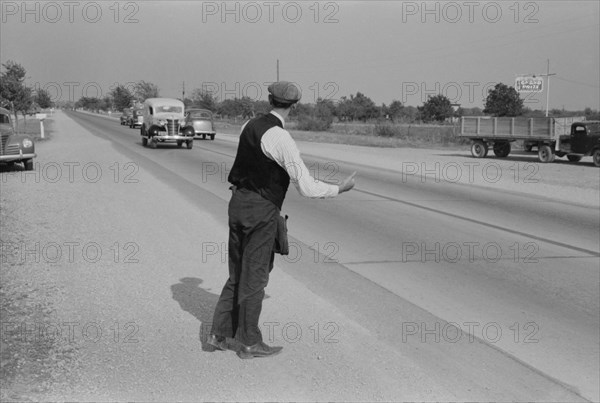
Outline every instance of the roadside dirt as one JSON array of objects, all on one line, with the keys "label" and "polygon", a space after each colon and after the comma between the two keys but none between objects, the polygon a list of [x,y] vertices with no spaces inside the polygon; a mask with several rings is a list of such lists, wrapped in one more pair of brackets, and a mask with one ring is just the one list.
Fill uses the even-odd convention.
[{"label": "roadside dirt", "polygon": [[[2,362],[1,401],[338,401],[461,400],[444,382],[431,376],[422,366],[379,342],[372,332],[284,272],[275,270],[268,288],[263,313],[267,343],[284,346],[284,353],[274,359],[241,361],[233,352],[209,352],[201,340],[210,326],[212,312],[227,272],[222,245],[227,238],[225,202],[222,216],[213,216],[186,200],[139,165],[123,156],[108,141],[95,137],[61,113],[55,115],[53,140],[39,143],[36,172],[0,172],[2,264],[1,268]],[[367,157],[362,149],[303,144],[301,148],[314,155],[321,153],[359,162]],[[398,163],[398,154],[385,154],[380,163],[395,169],[403,161],[420,161],[421,156],[410,150]],[[207,260],[199,245],[214,245],[219,253]],[[440,157],[435,153],[423,160],[435,163]],[[482,400],[485,396],[475,395],[466,400]]]},{"label": "roadside dirt", "polygon": [[92,136],[61,113],[54,117],[55,133],[52,141],[39,143],[36,172],[1,172],[2,266],[2,401],[318,401],[389,401],[401,396],[409,400],[455,399],[454,395],[425,373],[419,365],[376,343],[370,332],[280,270],[272,274],[263,311],[267,343],[284,346],[284,353],[274,359],[241,361],[233,352],[208,352],[202,342],[227,271],[225,258],[204,260],[200,244],[221,245],[227,236],[225,202],[222,217],[214,217],[178,196],[173,190],[114,150],[110,142]]}]

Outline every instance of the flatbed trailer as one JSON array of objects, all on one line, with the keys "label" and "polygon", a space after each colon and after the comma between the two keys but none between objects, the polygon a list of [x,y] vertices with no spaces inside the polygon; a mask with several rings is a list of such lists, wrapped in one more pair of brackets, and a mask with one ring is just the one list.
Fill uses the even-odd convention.
[{"label": "flatbed trailer", "polygon": [[500,158],[507,157],[511,151],[511,143],[520,140],[527,144],[538,146],[538,157],[541,162],[553,162],[555,155],[561,157],[566,155],[570,161],[578,161],[584,156],[593,156],[595,166],[600,166],[600,134],[598,130],[600,122],[585,121],[585,117],[551,118],[553,117],[541,118],[500,117],[478,116],[474,117],[461,117],[461,128],[459,137],[468,138],[472,141],[471,150],[472,155],[477,158],[483,158],[487,156],[490,146],[493,150],[495,155]]}]

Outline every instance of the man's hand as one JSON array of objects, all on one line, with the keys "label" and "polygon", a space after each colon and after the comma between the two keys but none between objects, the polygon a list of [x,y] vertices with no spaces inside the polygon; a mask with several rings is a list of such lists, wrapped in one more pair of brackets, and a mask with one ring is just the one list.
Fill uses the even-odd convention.
[{"label": "man's hand", "polygon": [[344,180],[342,182],[339,186],[339,194],[350,190],[355,186],[355,182],[354,178],[356,174],[356,171],[349,176]]}]

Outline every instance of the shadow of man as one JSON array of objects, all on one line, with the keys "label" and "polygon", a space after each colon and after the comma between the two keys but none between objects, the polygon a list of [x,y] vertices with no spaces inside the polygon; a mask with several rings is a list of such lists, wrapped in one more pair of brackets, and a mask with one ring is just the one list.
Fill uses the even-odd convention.
[{"label": "shadow of man", "polygon": [[214,294],[200,287],[203,280],[198,278],[186,277],[179,280],[180,282],[171,286],[173,299],[177,301],[182,309],[192,315],[201,322],[199,333],[199,338],[202,344],[202,351],[214,351],[215,348],[205,342],[212,326],[212,318],[216,304],[219,298],[219,294]]},{"label": "shadow of man", "polygon": [[[214,294],[200,287],[203,280],[198,278],[188,277],[179,279],[180,282],[171,286],[171,290],[173,297],[179,304],[182,309],[192,315],[201,322],[199,333],[199,340],[202,342],[202,351],[215,351],[215,348],[206,342],[207,338],[210,333],[212,326],[212,321],[215,308],[221,294]],[[228,341],[228,345],[231,350],[235,350],[237,346]],[[264,299],[270,298],[266,293]]]}]

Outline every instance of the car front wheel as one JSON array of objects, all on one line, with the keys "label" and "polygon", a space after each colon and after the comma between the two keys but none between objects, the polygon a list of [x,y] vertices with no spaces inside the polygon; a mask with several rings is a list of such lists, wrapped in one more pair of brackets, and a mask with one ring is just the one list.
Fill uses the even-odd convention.
[{"label": "car front wheel", "polygon": [[33,164],[33,160],[31,159],[29,159],[24,161],[24,169],[27,171],[32,171],[34,166]]},{"label": "car front wheel", "polygon": [[600,149],[596,149],[593,154],[593,160],[594,164],[596,167],[600,167]]}]

